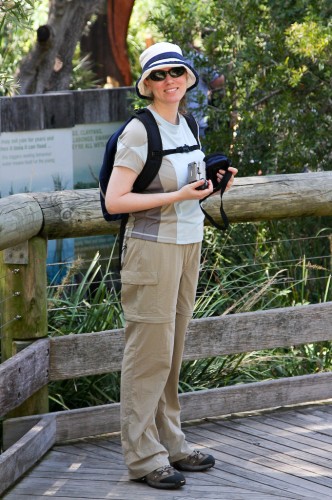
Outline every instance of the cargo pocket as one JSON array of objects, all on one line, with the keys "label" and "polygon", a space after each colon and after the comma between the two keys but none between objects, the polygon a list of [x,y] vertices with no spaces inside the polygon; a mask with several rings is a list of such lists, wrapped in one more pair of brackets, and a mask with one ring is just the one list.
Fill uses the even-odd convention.
[{"label": "cargo pocket", "polygon": [[158,272],[121,270],[121,280],[122,284],[121,295],[122,305],[125,319],[131,321],[153,321],[158,314],[159,295],[158,284],[159,281]]}]

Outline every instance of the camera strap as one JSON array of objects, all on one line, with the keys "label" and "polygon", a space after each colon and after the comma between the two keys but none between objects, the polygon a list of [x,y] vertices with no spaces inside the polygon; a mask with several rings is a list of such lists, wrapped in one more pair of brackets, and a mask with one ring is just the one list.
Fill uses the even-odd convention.
[{"label": "camera strap", "polygon": [[[227,216],[223,208],[222,197],[226,189],[228,183],[233,173],[227,170],[224,175],[220,183],[214,188],[213,192],[201,200],[199,201],[200,207],[205,216],[213,226],[220,230],[225,231],[229,225],[229,221]],[[203,202],[208,198],[219,190],[220,190],[220,213],[223,224],[222,225],[216,222],[211,215],[210,216],[202,206],[202,202]]]}]

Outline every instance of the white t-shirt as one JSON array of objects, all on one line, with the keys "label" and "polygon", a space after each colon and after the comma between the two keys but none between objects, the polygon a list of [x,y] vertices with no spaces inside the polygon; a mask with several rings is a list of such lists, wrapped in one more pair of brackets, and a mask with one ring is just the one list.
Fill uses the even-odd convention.
[{"label": "white t-shirt", "polygon": [[[204,216],[197,200],[187,200],[130,214],[126,230],[126,236],[165,243],[185,244],[198,242],[203,239],[203,232]],[[204,154],[200,149],[186,153],[178,153],[164,156],[159,172],[145,192],[147,193],[172,192],[178,190],[188,182],[188,163],[195,162],[200,166],[201,178],[205,178],[205,171]],[[147,133],[143,124],[138,119],[132,119],[119,138],[114,167],[120,166],[130,168],[138,174],[142,171],[147,157]],[[179,115],[179,124],[175,125],[165,120],[155,112],[151,110],[159,126],[163,145],[163,149],[173,149],[180,146],[197,144],[196,140],[183,116]]]}]

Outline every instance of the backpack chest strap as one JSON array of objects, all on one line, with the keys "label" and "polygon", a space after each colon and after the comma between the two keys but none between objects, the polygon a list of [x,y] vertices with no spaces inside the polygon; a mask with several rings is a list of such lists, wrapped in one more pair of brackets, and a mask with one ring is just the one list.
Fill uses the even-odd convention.
[{"label": "backpack chest strap", "polygon": [[186,145],[182,146],[172,149],[163,150],[159,151],[152,151],[152,157],[161,157],[172,154],[181,153],[187,153],[201,148],[199,146],[198,144],[190,146]]}]

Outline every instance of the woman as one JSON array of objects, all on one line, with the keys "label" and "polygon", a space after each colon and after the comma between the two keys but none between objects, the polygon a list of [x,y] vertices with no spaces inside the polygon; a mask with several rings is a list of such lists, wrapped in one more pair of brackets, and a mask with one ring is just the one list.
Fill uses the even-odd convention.
[{"label": "woman", "polygon": [[[155,488],[178,488],[185,484],[185,476],[179,471],[201,471],[212,467],[216,461],[212,456],[190,448],[181,429],[178,384],[186,330],[192,316],[199,270],[204,218],[198,201],[214,191],[210,180],[205,187],[204,178],[188,184],[188,165],[194,163],[204,169],[204,154],[199,150],[165,156],[158,175],[144,193],[133,193],[132,187],[145,162],[147,154],[147,135],[144,125],[134,118],[128,125],[119,139],[114,166],[106,194],[106,208],[111,213],[131,213],[127,226],[122,261],[122,303],[125,319],[125,349],[122,368],[121,391],[121,423],[122,445],[130,479],[142,481]],[[179,112],[180,103],[187,92],[198,84],[198,74],[183,58],[181,49],[176,45],[162,41],[146,49],[140,57],[142,74],[136,85],[138,95],[151,101],[149,108],[158,123],[164,150],[197,143],[185,119]],[[232,168],[233,176],[228,185],[230,187],[237,169]]]}]

